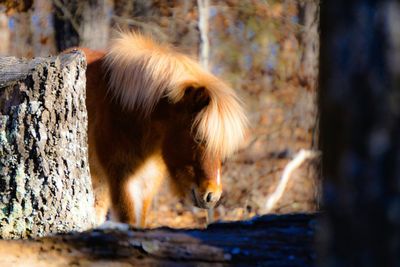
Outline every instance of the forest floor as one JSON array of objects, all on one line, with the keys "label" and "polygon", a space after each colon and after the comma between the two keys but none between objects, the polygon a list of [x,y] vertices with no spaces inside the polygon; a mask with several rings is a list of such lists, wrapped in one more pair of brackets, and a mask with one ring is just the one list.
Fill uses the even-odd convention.
[{"label": "forest floor", "polygon": [[[277,213],[279,214],[300,212],[305,213],[316,211],[318,207],[317,202],[317,185],[311,174],[313,162],[306,162],[297,170],[293,174],[282,197],[271,211],[267,212],[265,206],[269,195],[274,192],[279,182],[284,168],[290,159],[283,159],[271,158],[271,159],[259,161],[255,163],[228,163],[224,165],[225,173],[223,180],[224,186],[224,193],[223,198],[219,206],[214,209],[214,220],[229,221],[242,220],[268,213]],[[174,228],[202,228],[207,226],[207,211],[202,209],[191,207],[189,203],[185,204],[173,195],[172,196],[167,184],[153,202],[153,206],[148,219],[148,226],[152,228],[154,227],[167,226]]]}]

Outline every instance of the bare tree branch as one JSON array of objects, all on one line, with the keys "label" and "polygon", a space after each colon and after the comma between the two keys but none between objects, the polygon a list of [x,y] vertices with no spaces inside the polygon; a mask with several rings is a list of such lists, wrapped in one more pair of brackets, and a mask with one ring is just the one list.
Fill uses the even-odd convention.
[{"label": "bare tree branch", "polygon": [[276,204],[282,196],[290,179],[292,175],[293,171],[300,167],[306,160],[318,157],[320,156],[320,152],[309,150],[302,150],[296,154],[292,160],[286,165],[279,183],[276,189],[269,197],[266,203],[266,212],[270,212],[274,209]]}]

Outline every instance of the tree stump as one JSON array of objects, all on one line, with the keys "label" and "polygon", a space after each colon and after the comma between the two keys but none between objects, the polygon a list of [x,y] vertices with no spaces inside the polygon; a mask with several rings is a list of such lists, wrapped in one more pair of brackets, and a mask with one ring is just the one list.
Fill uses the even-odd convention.
[{"label": "tree stump", "polygon": [[22,238],[43,236],[52,233],[86,230],[94,225],[94,201],[88,164],[87,133],[87,115],[85,103],[85,75],[86,61],[79,51],[54,57],[25,60],[9,57],[0,58],[0,237],[5,238]]}]

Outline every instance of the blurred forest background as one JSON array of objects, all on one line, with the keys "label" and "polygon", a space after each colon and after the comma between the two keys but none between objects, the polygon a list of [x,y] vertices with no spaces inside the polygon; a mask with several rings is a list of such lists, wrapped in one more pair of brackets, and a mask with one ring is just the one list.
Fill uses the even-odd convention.
[{"label": "blurred forest background", "polygon": [[[318,208],[318,161],[309,159],[293,173],[283,195],[272,209],[267,209],[266,205],[269,195],[276,190],[284,169],[296,153],[302,149],[312,149],[316,147],[317,126],[316,87],[319,45],[318,36],[318,8],[315,0],[231,0],[226,1],[208,0],[91,0],[84,1],[70,0],[40,0],[8,1],[0,0],[0,56],[31,57],[53,55],[69,47],[78,45],[98,49],[104,49],[113,35],[113,29],[137,29],[150,34],[159,40],[172,43],[182,51],[198,58],[203,65],[229,82],[242,98],[248,112],[250,123],[248,136],[239,153],[224,163],[223,172],[224,196],[214,215],[216,220],[232,220],[245,219],[255,215],[268,213],[311,212]],[[203,227],[206,222],[206,211],[188,207],[169,194],[167,183],[163,190],[156,198],[149,222],[152,227],[163,225],[174,227]]]}]

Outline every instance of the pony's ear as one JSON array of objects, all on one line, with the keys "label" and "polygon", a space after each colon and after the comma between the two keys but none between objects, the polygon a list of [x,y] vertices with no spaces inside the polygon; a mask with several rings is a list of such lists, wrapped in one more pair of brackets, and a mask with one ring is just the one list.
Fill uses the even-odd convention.
[{"label": "pony's ear", "polygon": [[191,86],[190,86],[185,89],[184,98],[184,100],[187,105],[188,109],[193,112],[196,113],[200,111],[206,106],[209,104],[210,100],[210,96],[205,87],[201,87],[195,88]]}]

